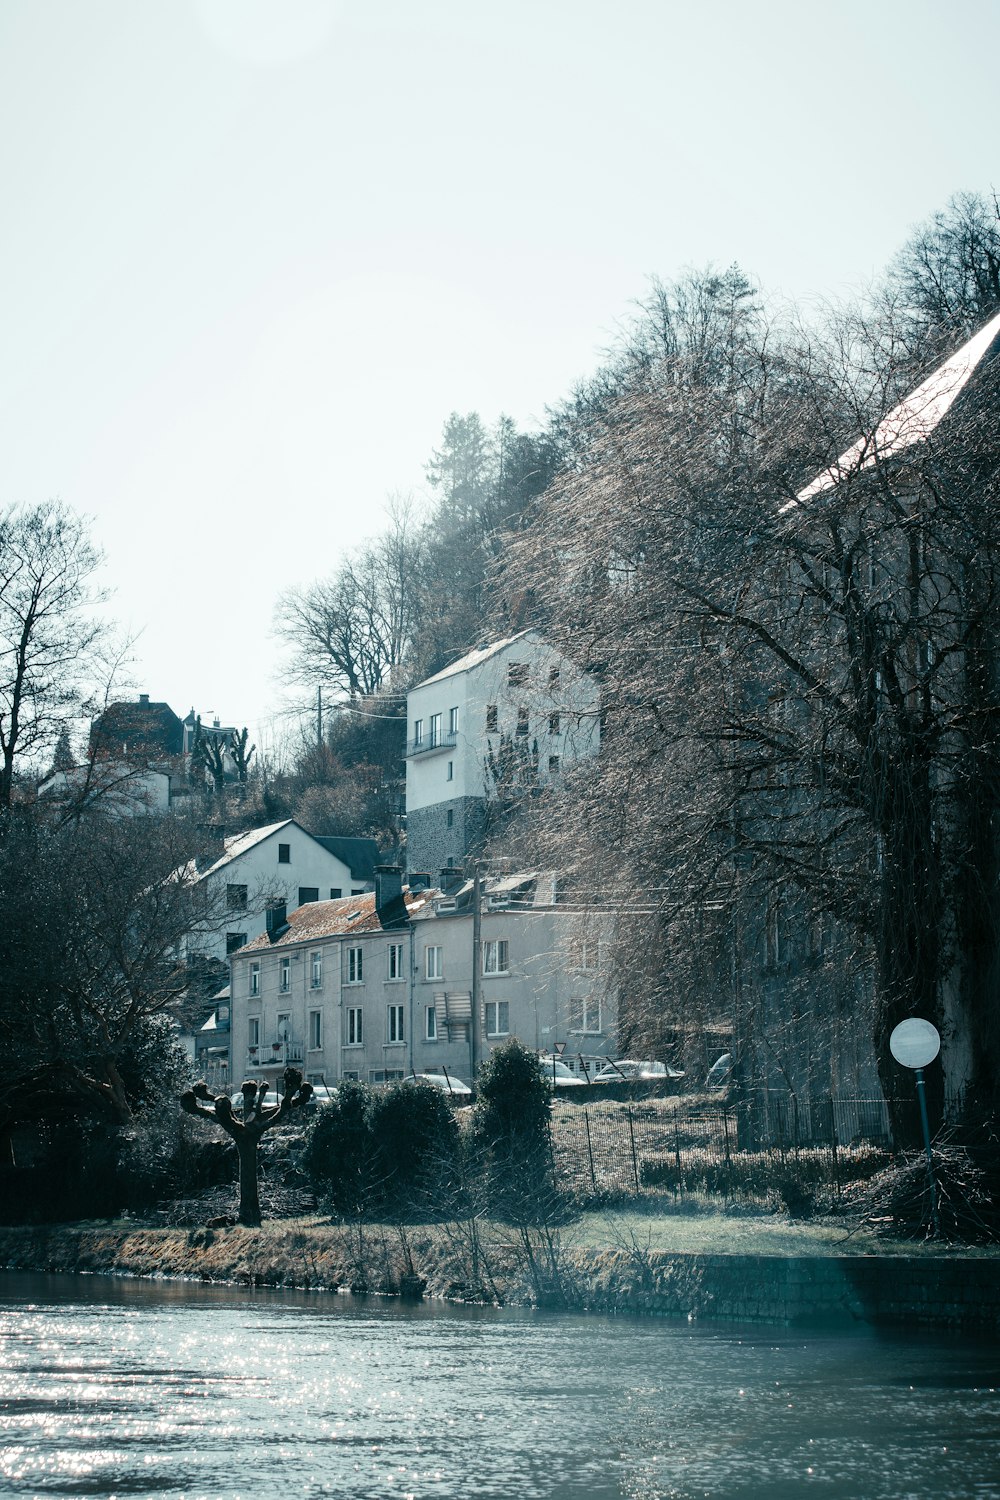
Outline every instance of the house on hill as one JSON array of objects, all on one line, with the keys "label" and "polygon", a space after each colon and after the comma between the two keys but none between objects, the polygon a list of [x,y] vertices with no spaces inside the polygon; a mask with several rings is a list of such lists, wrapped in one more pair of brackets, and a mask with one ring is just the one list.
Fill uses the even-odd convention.
[{"label": "house on hill", "polygon": [[[312,903],[360,894],[371,887],[371,882],[355,878],[350,865],[290,818],[281,822],[229,836],[215,829],[215,846],[186,875],[201,890],[205,920],[189,934],[188,953],[222,960],[265,932],[268,909],[303,907]],[[359,858],[355,861],[364,869],[364,862]]]},{"label": "house on hill", "polygon": [[406,793],[407,869],[433,873],[461,867],[467,855],[477,853],[486,836],[491,809],[518,796],[558,787],[566,770],[598,751],[600,740],[600,693],[598,684],[531,629],[476,648],[448,667],[415,686],[407,695]]}]

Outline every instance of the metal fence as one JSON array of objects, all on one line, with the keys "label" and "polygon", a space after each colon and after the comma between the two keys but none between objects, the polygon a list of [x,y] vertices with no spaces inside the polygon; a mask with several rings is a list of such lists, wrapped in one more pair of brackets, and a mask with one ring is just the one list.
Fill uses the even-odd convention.
[{"label": "metal fence", "polygon": [[889,1111],[882,1097],[850,1098],[822,1097],[804,1101],[768,1093],[739,1105],[686,1103],[672,1100],[581,1106],[565,1113],[552,1135],[557,1169],[564,1184],[579,1191],[638,1194],[668,1190],[678,1194],[700,1192],[765,1201],[792,1190],[790,1182],[838,1191],[849,1181],[870,1176],[890,1160],[893,1148]]}]

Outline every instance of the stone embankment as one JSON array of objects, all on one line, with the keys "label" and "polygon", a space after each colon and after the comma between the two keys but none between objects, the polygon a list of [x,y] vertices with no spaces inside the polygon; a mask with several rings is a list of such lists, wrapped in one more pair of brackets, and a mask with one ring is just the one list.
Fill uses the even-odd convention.
[{"label": "stone embankment", "polygon": [[962,1256],[847,1256],[705,1255],[613,1248],[598,1252],[502,1236],[474,1241],[436,1229],[404,1230],[383,1226],[346,1227],[286,1221],[255,1230],[230,1228],[169,1229],[97,1224],[0,1229],[0,1264],[7,1269],[175,1277],[247,1286],[345,1290],[560,1307],[571,1310],[793,1325],[868,1323],[997,1335],[1000,1331],[1000,1278],[995,1258]]}]

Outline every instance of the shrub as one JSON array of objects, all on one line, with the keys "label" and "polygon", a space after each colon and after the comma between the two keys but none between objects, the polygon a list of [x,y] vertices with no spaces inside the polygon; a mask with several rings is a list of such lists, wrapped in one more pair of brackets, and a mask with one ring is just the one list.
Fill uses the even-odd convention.
[{"label": "shrub", "polygon": [[420,1084],[398,1083],[374,1095],[367,1111],[367,1123],[374,1149],[383,1200],[398,1214],[431,1210],[453,1174],[459,1146],[458,1124],[447,1100],[436,1088]]},{"label": "shrub", "polygon": [[370,1202],[374,1181],[374,1153],[367,1120],[371,1091],[368,1085],[345,1080],[332,1103],[319,1110],[309,1133],[303,1159],[303,1166],[316,1192],[326,1197],[334,1211],[346,1215],[358,1214]]}]

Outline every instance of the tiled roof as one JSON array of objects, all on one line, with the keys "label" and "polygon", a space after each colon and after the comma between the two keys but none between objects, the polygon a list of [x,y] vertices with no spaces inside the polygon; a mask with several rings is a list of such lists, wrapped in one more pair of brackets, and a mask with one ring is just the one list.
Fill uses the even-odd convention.
[{"label": "tiled roof", "polygon": [[[243,954],[316,941],[323,938],[375,933],[386,930],[395,930],[395,924],[385,929],[375,907],[375,894],[366,894],[327,901],[307,903],[289,914],[287,928],[272,942],[266,933],[256,938],[239,951]],[[432,904],[442,893],[436,889],[423,889],[412,892],[406,887],[404,894],[407,917],[413,917]]]},{"label": "tiled roof", "polygon": [[831,488],[889,455],[900,452],[929,437],[947,414],[973,374],[1000,339],[1000,317],[999,313],[919,385],[885,417],[872,434],[863,436],[829,468],[823,471],[781,509],[786,511]]},{"label": "tiled roof", "polygon": [[452,677],[478,666],[516,642],[536,632],[530,630],[523,630],[510,637],[477,647],[441,671],[415,685],[418,688]]}]

